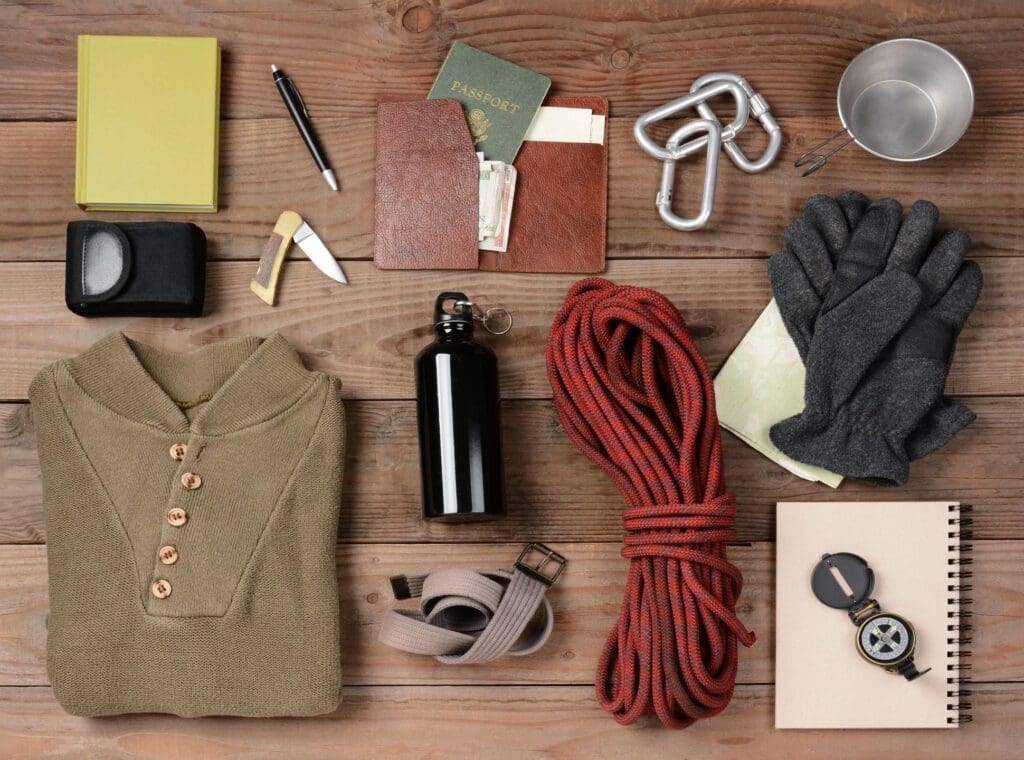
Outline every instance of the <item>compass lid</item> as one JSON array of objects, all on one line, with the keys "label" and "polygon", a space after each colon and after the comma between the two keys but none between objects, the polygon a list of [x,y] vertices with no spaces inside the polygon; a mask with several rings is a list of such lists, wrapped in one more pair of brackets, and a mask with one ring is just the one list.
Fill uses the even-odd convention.
[{"label": "compass lid", "polygon": [[856,554],[845,553],[825,554],[813,570],[811,580],[812,591],[821,602],[830,607],[841,609],[847,609],[860,603],[869,597],[873,590],[874,582],[874,574],[864,559]]}]

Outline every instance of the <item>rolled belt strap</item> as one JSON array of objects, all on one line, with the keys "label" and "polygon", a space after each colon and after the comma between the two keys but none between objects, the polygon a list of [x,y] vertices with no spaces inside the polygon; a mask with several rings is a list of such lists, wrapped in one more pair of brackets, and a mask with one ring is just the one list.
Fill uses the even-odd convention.
[{"label": "rolled belt strap", "polygon": [[[553,611],[545,593],[559,576],[567,563],[564,557],[543,545],[534,543],[525,546],[512,572],[502,570],[480,571],[448,569],[415,576],[401,575],[391,577],[391,583],[396,599],[420,598],[419,611],[392,609],[386,614],[378,639],[381,643],[410,653],[431,655],[444,664],[468,664],[488,662],[507,654],[521,656],[537,651],[547,640],[553,628]],[[527,627],[539,612],[539,621],[534,631],[524,636]],[[541,559],[531,562],[531,557],[538,553]]]}]

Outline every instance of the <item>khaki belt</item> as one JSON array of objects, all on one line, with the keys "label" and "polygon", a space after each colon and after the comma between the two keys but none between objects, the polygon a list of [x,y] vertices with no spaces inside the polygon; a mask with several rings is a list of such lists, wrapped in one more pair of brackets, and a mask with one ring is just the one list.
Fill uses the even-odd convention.
[{"label": "khaki belt", "polygon": [[[396,599],[420,598],[419,611],[392,609],[386,615],[378,639],[381,643],[410,653],[428,655],[445,664],[467,664],[489,662],[506,654],[521,656],[537,651],[547,640],[553,628],[553,612],[545,594],[562,572],[566,564],[565,558],[542,544],[533,543],[525,547],[511,573],[503,570],[479,571],[456,569],[441,570],[418,576],[398,575],[390,579]],[[524,635],[530,622],[539,615],[537,625]],[[541,559],[531,562],[531,555],[540,554]],[[555,565],[553,571],[544,572],[549,565]]]}]

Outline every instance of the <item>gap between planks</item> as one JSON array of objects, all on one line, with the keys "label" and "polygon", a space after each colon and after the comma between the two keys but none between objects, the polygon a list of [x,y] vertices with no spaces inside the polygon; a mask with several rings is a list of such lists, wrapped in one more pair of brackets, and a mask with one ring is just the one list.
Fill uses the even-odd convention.
[{"label": "gap between planks", "polygon": [[[471,684],[479,681],[498,684],[591,684],[599,652],[619,612],[628,564],[619,554],[620,544],[572,542],[551,543],[569,559],[566,572],[549,592],[556,611],[555,630],[545,648],[527,658],[505,658],[470,668],[451,668],[428,658],[408,655],[377,644],[376,635],[385,612],[395,605],[388,580],[393,574],[426,572],[439,567],[487,568],[512,566],[524,542],[507,542],[498,544],[478,543],[455,545],[346,545],[337,547],[336,556],[341,616],[341,662],[345,684]],[[1020,541],[975,542],[973,590],[974,631],[972,676],[974,681],[1024,682],[1024,650],[1016,645],[1024,636],[1024,597],[1017,592],[1024,583],[1024,566],[1018,561]],[[47,599],[46,549],[42,546],[0,546],[0,684],[46,685],[45,650]],[[740,618],[759,637],[754,647],[740,650],[739,683],[774,683],[775,593],[775,544],[760,541],[748,547],[730,547],[729,558],[745,576],[737,607]]]}]

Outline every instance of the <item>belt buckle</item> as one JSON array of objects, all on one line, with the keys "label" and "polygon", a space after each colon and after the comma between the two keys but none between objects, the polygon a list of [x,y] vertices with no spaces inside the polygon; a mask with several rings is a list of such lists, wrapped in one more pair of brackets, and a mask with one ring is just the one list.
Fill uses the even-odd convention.
[{"label": "belt buckle", "polygon": [[[529,543],[524,547],[515,564],[515,569],[550,587],[563,572],[567,562],[563,556],[541,543]],[[534,564],[528,561],[531,554],[535,553],[542,555],[541,559]],[[545,573],[544,568],[550,563],[558,566],[552,573]]]}]

